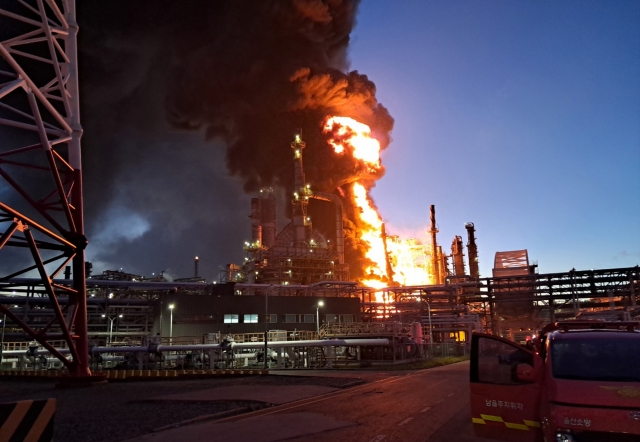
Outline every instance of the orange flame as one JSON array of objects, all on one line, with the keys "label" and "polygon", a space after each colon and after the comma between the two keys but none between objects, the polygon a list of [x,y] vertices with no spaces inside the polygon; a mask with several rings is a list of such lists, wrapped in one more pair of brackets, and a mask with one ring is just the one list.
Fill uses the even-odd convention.
[{"label": "orange flame", "polygon": [[[370,277],[360,282],[367,286],[382,289],[393,281],[402,285],[423,285],[431,283],[433,278],[429,273],[427,256],[428,248],[415,239],[402,239],[396,236],[382,237],[382,218],[373,205],[367,189],[357,180],[352,186],[354,202],[360,211],[361,240],[368,246],[365,255],[372,263],[365,271]],[[362,161],[373,170],[381,168],[380,155],[380,143],[371,134],[370,127],[349,117],[332,116],[325,121],[324,131],[333,135],[329,141],[337,154],[349,154]],[[376,292],[376,301],[383,302],[383,292]],[[387,271],[388,266],[394,272],[390,276]],[[387,252],[385,254],[385,239]]]},{"label": "orange flame", "polygon": [[335,116],[327,119],[325,126],[325,132],[330,132],[337,125],[338,129],[332,132],[336,137],[329,141],[337,153],[344,153],[346,150],[350,152],[354,158],[361,160],[371,167],[376,169],[380,167],[380,144],[378,140],[372,137],[370,127],[349,117],[341,117]]}]

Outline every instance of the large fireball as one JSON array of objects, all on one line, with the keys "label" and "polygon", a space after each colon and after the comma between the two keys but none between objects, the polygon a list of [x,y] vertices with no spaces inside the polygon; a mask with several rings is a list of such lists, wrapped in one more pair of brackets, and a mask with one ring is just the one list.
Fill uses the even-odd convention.
[{"label": "large fireball", "polygon": [[331,132],[333,136],[329,141],[337,153],[349,153],[355,158],[361,160],[374,169],[380,168],[380,145],[379,141],[371,136],[371,131],[370,127],[349,117],[343,117],[335,116],[327,119],[324,128],[325,132]]}]

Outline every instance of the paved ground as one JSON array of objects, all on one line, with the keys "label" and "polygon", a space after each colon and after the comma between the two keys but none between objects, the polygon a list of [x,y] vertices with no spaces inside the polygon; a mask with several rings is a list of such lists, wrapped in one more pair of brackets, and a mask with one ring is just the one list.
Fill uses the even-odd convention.
[{"label": "paved ground", "polygon": [[[294,442],[325,441],[479,442],[488,440],[474,438],[469,407],[468,361],[448,366],[418,371],[384,371],[366,370],[332,371],[283,371],[264,376],[202,380],[111,383],[84,389],[64,390],[54,389],[52,384],[32,381],[0,382],[0,402],[53,397],[58,399],[55,440],[62,442],[96,441],[163,442],[183,440],[215,442],[228,440],[260,442],[290,441]],[[212,415],[232,410],[244,413],[229,417],[213,419]],[[184,421],[200,418],[196,423]]]},{"label": "paved ground", "polygon": [[[271,442],[285,440],[294,442],[319,441],[405,442],[486,441],[473,436],[469,406],[468,368],[470,364],[466,362],[449,366],[414,372],[350,372],[370,382],[350,389],[331,392],[323,395],[212,422],[197,424],[146,435],[129,442],[166,442],[179,440],[220,442],[232,439],[240,441]],[[345,372],[324,372],[325,375],[343,376]]]},{"label": "paved ground", "polygon": [[[226,377],[202,380],[177,380],[141,382],[107,383],[80,389],[56,389],[51,381],[10,381],[4,378],[0,381],[0,402],[11,402],[19,400],[57,398],[54,440],[60,442],[104,442],[119,441],[152,432],[158,428],[206,415],[233,410],[245,410],[258,409],[270,406],[269,397],[261,396],[261,388],[266,388],[267,393],[275,387],[282,388],[282,393],[273,402],[291,402],[310,395],[324,394],[357,381],[357,377],[328,377],[270,376]],[[212,396],[203,400],[196,399],[198,395],[217,389],[234,389],[242,394],[242,389],[256,392],[256,400],[241,394],[223,400]],[[172,400],[156,400],[156,398],[193,393],[191,400],[183,398]],[[291,386],[299,386],[301,391],[291,390]]]},{"label": "paved ground", "polygon": [[187,392],[155,397],[150,399],[156,401],[180,401],[184,402],[227,401],[256,401],[275,405],[279,405],[304,399],[319,396],[337,391],[339,390],[335,388],[313,385],[276,385],[266,386],[244,385],[242,386],[229,386],[210,389]]}]

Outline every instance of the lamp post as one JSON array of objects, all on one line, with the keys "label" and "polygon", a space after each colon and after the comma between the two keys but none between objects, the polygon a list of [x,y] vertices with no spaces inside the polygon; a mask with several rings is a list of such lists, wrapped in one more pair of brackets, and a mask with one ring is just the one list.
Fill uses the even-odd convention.
[{"label": "lamp post", "polygon": [[163,303],[164,302],[160,301],[160,307],[159,326],[159,333],[160,339],[162,338],[163,326]]},{"label": "lamp post", "polygon": [[265,296],[265,323],[264,346],[264,369],[267,370],[268,368],[268,333],[270,317],[268,310],[268,297],[273,286],[271,283],[267,288]]},{"label": "lamp post", "polygon": [[320,326],[319,313],[319,308],[323,306],[324,306],[324,302],[321,299],[316,305],[316,315],[317,329],[318,339],[319,337],[319,330]]},{"label": "lamp post", "polygon": [[0,369],[1,369],[3,354],[4,344],[4,340],[6,321],[6,312],[3,317],[2,324],[2,332],[0,340]]},{"label": "lamp post", "polygon": [[430,338],[430,344],[432,347],[433,343],[433,336],[431,318],[430,305],[428,301],[424,301],[427,303],[428,311],[429,332]]},{"label": "lamp post", "polygon": [[169,304],[168,307],[170,311],[170,333],[169,340],[170,346],[172,343],[172,336],[173,318],[173,311],[175,307],[175,304],[171,303],[173,304]]},{"label": "lamp post", "polygon": [[102,317],[108,319],[110,323],[109,326],[109,336],[108,345],[106,346],[110,346],[112,341],[113,323],[116,318],[122,318],[123,316],[124,315],[120,314],[116,317],[111,318],[109,317],[105,314],[103,314]]}]

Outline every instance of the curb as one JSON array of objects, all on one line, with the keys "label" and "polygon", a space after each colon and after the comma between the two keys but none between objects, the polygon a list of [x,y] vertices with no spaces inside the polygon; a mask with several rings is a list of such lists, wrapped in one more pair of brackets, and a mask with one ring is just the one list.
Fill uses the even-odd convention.
[{"label": "curb", "polygon": [[[256,369],[232,369],[222,370],[119,370],[97,371],[93,372],[93,376],[102,376],[110,382],[114,381],[133,380],[156,380],[179,379],[206,378],[224,376],[237,376],[268,375],[270,370]],[[13,379],[23,379],[27,378],[34,379],[61,379],[70,377],[68,371],[49,371],[45,370],[27,371],[9,370],[11,371],[0,371],[0,378]]]},{"label": "curb", "polygon": [[207,421],[226,417],[230,417],[235,415],[244,413],[253,410],[249,407],[241,407],[213,414],[199,416],[195,418],[189,419],[179,422],[175,424],[168,425],[154,429],[153,432],[159,432],[181,427],[187,425],[199,422]]},{"label": "curb", "polygon": [[338,386],[337,388],[341,389],[345,389],[360,385],[364,384],[367,382],[364,380],[360,379],[343,385]]}]

